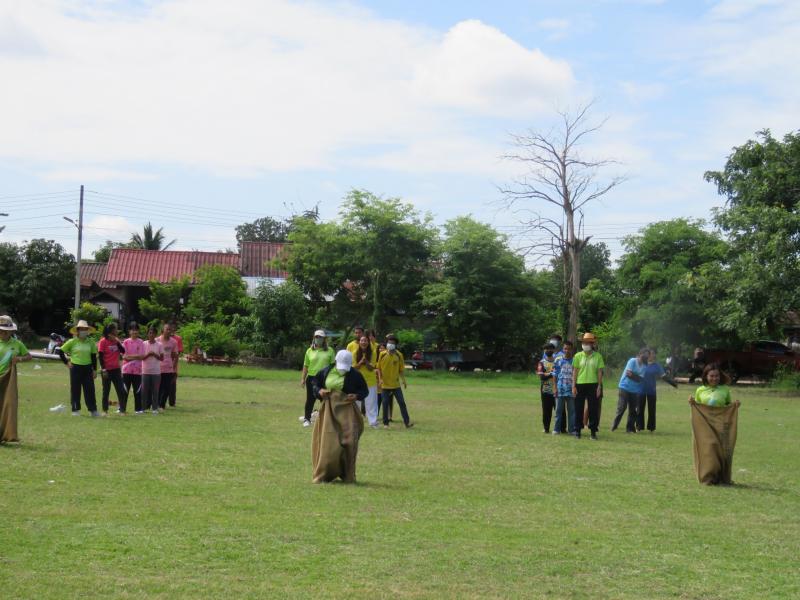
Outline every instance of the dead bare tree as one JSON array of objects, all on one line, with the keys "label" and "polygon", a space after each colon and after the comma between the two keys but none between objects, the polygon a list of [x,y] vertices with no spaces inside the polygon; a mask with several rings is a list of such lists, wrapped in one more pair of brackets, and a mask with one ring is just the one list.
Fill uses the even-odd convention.
[{"label": "dead bare tree", "polygon": [[[526,250],[543,256],[562,257],[569,269],[567,338],[576,338],[580,309],[580,295],[581,255],[590,238],[583,235],[583,207],[606,194],[626,179],[620,175],[603,182],[598,182],[598,174],[601,168],[617,163],[612,159],[590,160],[582,157],[579,151],[582,142],[602,127],[606,120],[594,125],[589,122],[589,115],[592,104],[590,103],[573,112],[559,110],[560,126],[545,134],[532,130],[524,134],[511,136],[515,151],[504,156],[505,159],[517,161],[526,166],[526,173],[501,189],[504,204],[509,208],[515,207],[522,208],[533,215],[524,223],[527,231],[543,231],[550,239],[531,244]],[[543,203],[558,207],[560,213],[557,219],[544,216],[538,210],[520,206],[524,203]]]}]

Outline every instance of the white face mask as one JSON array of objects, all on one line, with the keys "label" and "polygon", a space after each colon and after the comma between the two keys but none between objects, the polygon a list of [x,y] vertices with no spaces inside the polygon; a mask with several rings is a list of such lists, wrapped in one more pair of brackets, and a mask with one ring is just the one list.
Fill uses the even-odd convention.
[{"label": "white face mask", "polygon": [[78,334],[79,339],[86,339],[88,336],[88,331],[79,331]]},{"label": "white face mask", "polygon": [[322,346],[324,338],[319,337],[315,337],[314,340],[314,342],[316,346]]},{"label": "white face mask", "polygon": [[395,350],[396,348],[396,344],[392,343],[388,343],[386,347],[387,347],[387,350],[391,352]]},{"label": "white face mask", "polygon": [[582,348],[584,352],[590,352],[593,350],[593,346],[590,344],[582,344]]}]

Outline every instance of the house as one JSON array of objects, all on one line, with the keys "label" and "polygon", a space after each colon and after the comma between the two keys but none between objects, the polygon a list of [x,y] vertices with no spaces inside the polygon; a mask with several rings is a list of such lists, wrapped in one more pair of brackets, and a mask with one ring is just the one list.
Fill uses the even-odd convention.
[{"label": "house", "polygon": [[287,273],[272,267],[269,263],[283,251],[285,243],[243,242],[239,253],[188,251],[159,251],[121,248],[113,249],[108,263],[87,262],[81,264],[81,298],[104,306],[117,319],[123,323],[140,318],[138,307],[139,300],[149,296],[150,281],[165,283],[188,276],[192,286],[196,284],[195,273],[201,267],[207,265],[222,265],[236,268],[247,285],[248,293],[253,296],[258,285],[266,279],[280,284],[287,279]]}]

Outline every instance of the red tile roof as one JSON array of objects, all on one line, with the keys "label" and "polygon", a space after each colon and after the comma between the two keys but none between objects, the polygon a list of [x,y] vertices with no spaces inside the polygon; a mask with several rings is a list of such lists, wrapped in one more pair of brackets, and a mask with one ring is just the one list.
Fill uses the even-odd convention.
[{"label": "red tile roof", "polygon": [[107,268],[107,263],[97,262],[81,262],[80,286],[90,288],[94,284],[100,287],[105,287],[105,276]]},{"label": "red tile roof", "polygon": [[288,274],[284,271],[276,268],[272,266],[268,263],[280,255],[286,245],[285,243],[269,242],[242,242],[240,249],[241,256],[240,269],[242,276],[247,277],[262,277],[287,278]]},{"label": "red tile roof", "polygon": [[165,283],[177,278],[189,276],[195,284],[194,273],[201,266],[215,264],[239,268],[240,254],[192,251],[161,251],[130,249],[114,249],[109,260],[105,278],[106,285],[148,285],[151,280]]}]

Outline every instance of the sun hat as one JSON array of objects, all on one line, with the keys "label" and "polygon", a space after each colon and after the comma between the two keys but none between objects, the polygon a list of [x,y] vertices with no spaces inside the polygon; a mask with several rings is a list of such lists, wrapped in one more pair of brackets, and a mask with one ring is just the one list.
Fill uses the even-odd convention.
[{"label": "sun hat", "polygon": [[587,332],[582,336],[581,341],[584,342],[596,343],[597,339],[594,334],[590,333],[591,332]]},{"label": "sun hat", "polygon": [[314,337],[327,337],[324,330],[320,329],[314,332]]},{"label": "sun hat", "polygon": [[351,352],[350,352],[345,349],[339,351],[336,355],[335,361],[335,365],[336,369],[346,370],[350,370],[352,366],[353,357]]},{"label": "sun hat", "polygon": [[78,329],[88,329],[89,333],[93,333],[97,330],[95,328],[90,326],[85,320],[81,319],[75,326],[70,329],[70,334],[76,334]]},{"label": "sun hat", "polygon": [[2,315],[0,318],[0,330],[9,331],[16,331],[17,327],[9,315]]}]

